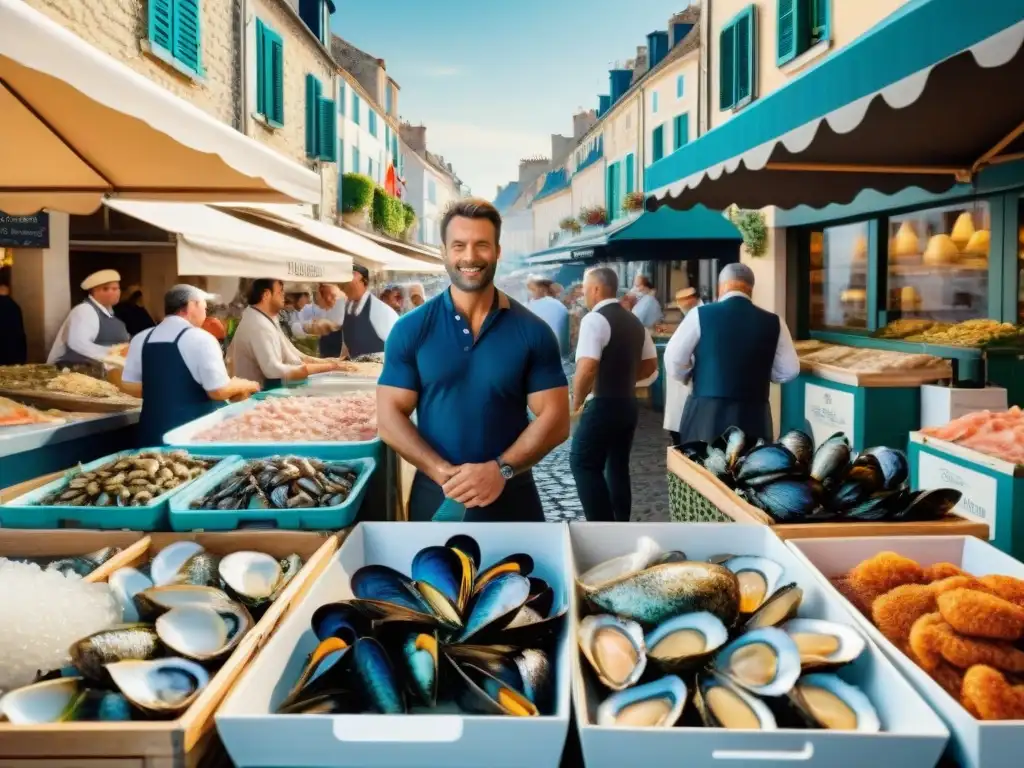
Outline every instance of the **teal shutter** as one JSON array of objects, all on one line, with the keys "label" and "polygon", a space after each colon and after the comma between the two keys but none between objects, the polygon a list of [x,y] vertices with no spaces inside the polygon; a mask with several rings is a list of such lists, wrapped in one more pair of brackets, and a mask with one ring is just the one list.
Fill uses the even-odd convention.
[{"label": "teal shutter", "polygon": [[200,0],[173,0],[172,47],[171,51],[175,59],[189,69],[197,74],[201,72],[200,62],[201,62]]},{"label": "teal shutter", "polygon": [[683,75],[679,75],[677,78],[677,98],[682,98],[684,95],[685,81]]},{"label": "teal shutter", "polygon": [[674,121],[674,136],[673,151],[679,150],[683,146],[688,143],[688,112],[676,117]]},{"label": "teal shutter", "polygon": [[736,28],[733,23],[721,30],[719,44],[719,77],[720,93],[719,110],[725,110],[732,108],[736,102],[735,89],[735,46]]},{"label": "teal shutter", "polygon": [[812,45],[823,40],[830,39],[830,8],[831,0],[805,0],[810,6],[810,18],[809,22],[811,43]]},{"label": "teal shutter", "polygon": [[631,153],[625,157],[625,193],[630,194],[634,191],[635,185],[635,155]]},{"label": "teal shutter", "polygon": [[283,41],[280,35],[269,28],[265,28],[265,33],[267,40],[266,46],[269,50],[270,79],[268,84],[269,90],[266,98],[268,111],[264,114],[270,123],[276,127],[282,127],[284,123],[284,60]]},{"label": "teal shutter", "polygon": [[352,172],[357,173],[361,173],[361,162],[360,153],[358,147],[353,146],[352,149],[352,161],[353,165]]},{"label": "teal shutter", "polygon": [[319,158],[325,161],[334,162],[337,158],[337,114],[334,100],[322,98],[319,101],[319,122],[318,126]]},{"label": "teal shutter", "polygon": [[319,134],[321,92],[322,87],[320,81],[310,73],[306,75],[306,124],[305,128],[306,146],[306,156],[312,158],[318,157],[320,153]]},{"label": "teal shutter", "polygon": [[736,19],[735,46],[735,61],[734,65],[735,77],[734,95],[736,104],[744,103],[754,98],[755,70],[756,63],[755,36],[755,15],[754,6],[750,6]]},{"label": "teal shutter", "polygon": [[269,57],[267,49],[266,29],[262,21],[257,18],[255,30],[256,46],[256,112],[265,117],[268,113],[267,98],[268,88],[268,61]]},{"label": "teal shutter", "polygon": [[377,117],[376,112],[371,109],[368,114],[368,131],[372,136],[377,137]]},{"label": "teal shutter", "polygon": [[174,0],[149,0],[148,7],[148,38],[151,43],[168,51],[172,50],[173,6]]},{"label": "teal shutter", "polygon": [[652,133],[652,164],[661,160],[664,156],[664,125],[659,125]]},{"label": "teal shutter", "polygon": [[816,0],[777,0],[778,4],[777,51],[777,64],[781,66],[803,53],[813,44],[811,31],[813,10]]},{"label": "teal shutter", "polygon": [[347,106],[346,105],[347,93],[345,81],[342,81],[339,86],[338,99],[338,106],[340,115],[345,115]]},{"label": "teal shutter", "polygon": [[360,99],[357,93],[353,90],[352,99],[352,120],[354,124],[359,125],[360,123]]}]

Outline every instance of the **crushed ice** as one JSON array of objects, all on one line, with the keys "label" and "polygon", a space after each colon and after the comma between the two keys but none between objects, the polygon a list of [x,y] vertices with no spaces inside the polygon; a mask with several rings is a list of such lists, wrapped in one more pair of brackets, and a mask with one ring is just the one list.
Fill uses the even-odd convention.
[{"label": "crushed ice", "polygon": [[66,666],[70,661],[68,649],[75,641],[115,624],[120,620],[120,611],[116,600],[106,584],[87,583],[78,575],[45,570],[36,564],[13,561],[0,556],[0,691],[31,684],[39,672],[46,673]]}]

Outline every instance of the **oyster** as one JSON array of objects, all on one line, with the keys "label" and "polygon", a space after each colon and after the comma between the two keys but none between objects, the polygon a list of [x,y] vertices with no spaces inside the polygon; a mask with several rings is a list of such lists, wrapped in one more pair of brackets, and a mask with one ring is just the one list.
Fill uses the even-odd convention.
[{"label": "oyster", "polygon": [[856,731],[875,733],[881,731],[881,724],[876,710],[863,692],[831,674],[810,674],[802,677],[788,696],[795,712],[811,727],[833,730]]},{"label": "oyster", "polygon": [[123,661],[107,665],[107,669],[116,686],[133,705],[144,711],[155,715],[170,716],[179,714],[190,706],[209,682],[209,675],[201,665],[186,659],[170,657],[153,660],[143,661]]},{"label": "oyster", "polygon": [[208,662],[220,659],[233,651],[252,624],[252,620],[240,605],[230,612],[226,610],[229,606],[224,606],[224,612],[220,613],[209,607],[195,605],[173,608],[156,619],[155,630],[161,642],[174,654],[200,662]]},{"label": "oyster", "polygon": [[586,588],[595,588],[612,582],[639,572],[651,565],[662,553],[662,549],[652,538],[645,536],[638,537],[636,548],[634,552],[607,560],[595,566],[584,573],[578,578],[579,583]]},{"label": "oyster", "polygon": [[802,669],[811,670],[832,668],[854,662],[866,648],[866,640],[857,630],[850,626],[827,621],[808,619],[794,619],[779,627],[793,639],[799,651]]},{"label": "oyster", "polygon": [[801,673],[800,653],[793,639],[787,633],[775,628],[761,628],[744,634],[729,644],[715,656],[714,668],[733,683],[756,695],[770,697],[784,695],[792,689]]},{"label": "oyster", "polygon": [[777,588],[784,574],[784,569],[776,562],[767,558],[754,556],[741,556],[726,560],[722,565],[735,574],[739,585],[739,613],[748,615],[754,613]]},{"label": "oyster", "polygon": [[760,699],[748,693],[722,676],[712,672],[698,676],[694,698],[695,705],[703,723],[709,727],[744,730],[777,730],[777,722],[770,708]]},{"label": "oyster", "polygon": [[221,559],[219,565],[219,574],[227,590],[246,606],[259,607],[272,600],[276,594],[283,577],[283,572],[280,562],[272,556],[260,552],[241,551],[230,554]]},{"label": "oyster", "polygon": [[654,681],[627,689],[612,695],[599,706],[597,712],[597,726],[635,727],[673,727],[681,716],[687,700],[687,689],[682,679],[674,675],[668,675]]},{"label": "oyster", "polygon": [[122,610],[122,621],[129,623],[139,622],[140,616],[134,598],[138,593],[154,586],[152,580],[135,568],[129,567],[123,567],[112,573],[108,579],[108,585],[115,596]]},{"label": "oyster", "polygon": [[0,699],[0,713],[12,725],[33,725],[75,720],[85,698],[84,680],[80,677],[61,677],[36,683],[13,690]]},{"label": "oyster", "polygon": [[700,665],[728,641],[728,630],[719,618],[708,612],[697,612],[678,616],[661,623],[644,637],[644,645],[649,659],[663,669],[670,672],[683,672]]},{"label": "oyster", "polygon": [[585,616],[578,625],[578,640],[581,651],[602,684],[614,691],[620,691],[636,683],[643,674],[646,667],[647,659],[642,629],[637,623],[608,615]]},{"label": "oyster", "polygon": [[155,586],[165,586],[174,583],[178,576],[179,572],[186,562],[195,555],[204,551],[203,547],[194,541],[176,541],[159,551],[152,559],[150,566],[150,577]]},{"label": "oyster", "polygon": [[803,590],[793,582],[778,589],[753,613],[744,625],[744,631],[767,627],[775,627],[787,621],[795,616],[802,602]]}]

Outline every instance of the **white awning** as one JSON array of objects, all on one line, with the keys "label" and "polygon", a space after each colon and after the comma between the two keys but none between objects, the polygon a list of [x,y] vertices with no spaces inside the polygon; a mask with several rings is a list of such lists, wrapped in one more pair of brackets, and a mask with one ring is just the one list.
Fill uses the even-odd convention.
[{"label": "white awning", "polygon": [[355,261],[374,271],[393,271],[427,273],[438,273],[446,271],[441,261],[429,262],[401,255],[374,241],[355,232],[315,220],[305,216],[297,206],[291,205],[256,204],[240,205],[223,204],[219,206],[262,217],[286,227],[293,227],[332,248],[351,256]]},{"label": "white awning", "polygon": [[141,200],[301,202],[320,203],[321,181],[314,172],[249,138],[85,42],[22,0],[0,0],[0,210],[18,216],[46,208],[78,214],[92,213],[107,195]]},{"label": "white awning", "polygon": [[179,275],[267,278],[298,282],[310,281],[339,283],[352,280],[352,259],[333,250],[328,250],[241,220],[228,213],[200,204],[107,200],[106,205],[110,208],[147,223],[177,236],[177,265]]}]

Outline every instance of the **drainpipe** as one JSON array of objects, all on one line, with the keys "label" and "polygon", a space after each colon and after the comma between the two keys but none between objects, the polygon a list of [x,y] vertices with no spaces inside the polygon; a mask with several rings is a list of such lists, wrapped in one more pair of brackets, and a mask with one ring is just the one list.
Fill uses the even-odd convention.
[{"label": "drainpipe", "polygon": [[712,0],[703,0],[703,9],[701,15],[701,52],[699,58],[700,76],[698,80],[698,105],[702,97],[705,103],[702,118],[698,123],[698,136],[710,130],[710,118],[712,103],[709,69],[708,69],[711,56],[710,46],[711,40],[710,30],[711,26],[711,10]]},{"label": "drainpipe", "polygon": [[238,128],[247,136],[251,135],[252,120],[248,102],[248,41],[247,27],[249,12],[250,0],[241,0],[238,4],[239,52],[240,60],[239,76],[240,88],[241,116]]}]

